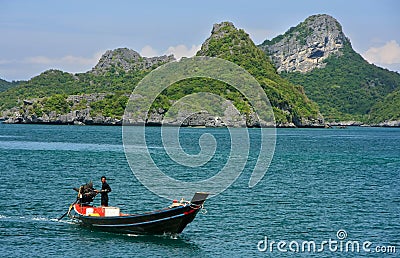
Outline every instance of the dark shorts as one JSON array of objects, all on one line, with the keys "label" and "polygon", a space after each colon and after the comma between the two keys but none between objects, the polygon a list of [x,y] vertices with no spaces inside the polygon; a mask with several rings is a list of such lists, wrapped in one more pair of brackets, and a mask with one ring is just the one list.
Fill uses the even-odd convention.
[{"label": "dark shorts", "polygon": [[101,205],[104,206],[108,206],[108,195],[102,195],[101,198]]}]

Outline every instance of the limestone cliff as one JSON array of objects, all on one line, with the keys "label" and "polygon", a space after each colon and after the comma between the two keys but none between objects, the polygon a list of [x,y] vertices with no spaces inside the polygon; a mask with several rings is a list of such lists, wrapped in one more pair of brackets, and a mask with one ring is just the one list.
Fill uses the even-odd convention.
[{"label": "limestone cliff", "polygon": [[298,71],[302,73],[308,72],[316,68],[323,68],[326,64],[322,61],[332,55],[341,55],[345,43],[349,41],[344,34],[341,26],[337,20],[330,16],[325,14],[311,16],[295,27],[290,28],[287,32],[271,40],[264,41],[259,47],[269,54],[279,73],[283,71],[290,72]]}]

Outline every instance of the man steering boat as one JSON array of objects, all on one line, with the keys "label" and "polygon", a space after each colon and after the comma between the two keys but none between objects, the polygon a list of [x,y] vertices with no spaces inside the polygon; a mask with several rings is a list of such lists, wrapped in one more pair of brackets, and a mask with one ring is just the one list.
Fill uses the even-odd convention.
[{"label": "man steering boat", "polygon": [[107,207],[108,205],[109,198],[108,197],[108,193],[111,192],[111,188],[107,182],[106,180],[107,180],[105,176],[102,176],[101,179],[102,184],[102,188],[99,192],[99,190],[95,190],[96,193],[100,193],[101,195],[101,206],[103,206]]}]

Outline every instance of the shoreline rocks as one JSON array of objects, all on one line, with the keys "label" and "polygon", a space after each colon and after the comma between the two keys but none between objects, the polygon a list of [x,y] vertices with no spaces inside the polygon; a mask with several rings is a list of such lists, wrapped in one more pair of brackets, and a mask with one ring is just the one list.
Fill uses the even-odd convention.
[{"label": "shoreline rocks", "polygon": [[[328,128],[337,127],[344,128],[348,126],[398,127],[400,127],[400,121],[387,121],[377,124],[366,124],[360,121],[352,121],[324,122],[323,118],[313,119],[302,118],[284,123],[279,123],[275,124],[271,122],[259,121],[255,113],[251,113],[246,115],[240,114],[231,101],[221,102],[221,109],[219,113],[215,113],[211,110],[185,108],[185,105],[177,106],[174,112],[172,109],[168,111],[161,108],[154,110],[148,115],[145,113],[136,114],[132,113],[126,113],[124,121],[121,117],[111,117],[100,114],[94,114],[90,107],[90,103],[104,99],[108,95],[105,93],[98,94],[78,95],[72,95],[68,96],[67,101],[72,103],[72,111],[65,114],[60,114],[54,111],[47,112],[43,112],[40,116],[35,113],[33,107],[39,103],[40,99],[24,100],[22,106],[18,108],[14,108],[3,113],[0,118],[0,122],[7,124],[45,124],[68,125],[131,125],[166,126],[201,127],[235,127],[233,128],[254,127],[301,128]],[[76,107],[81,107],[81,109],[73,109]]]},{"label": "shoreline rocks", "polygon": [[[35,115],[17,115],[0,117],[0,123],[9,124],[43,124],[66,125],[77,125],[81,126],[86,125],[123,126],[121,125],[136,126],[142,125],[151,126],[168,126],[197,127],[220,128],[226,127],[243,128],[247,127],[251,128],[264,127],[275,127],[271,124],[264,124],[260,125],[259,123],[248,124],[244,121],[236,123],[228,123],[221,117],[211,115],[206,112],[195,113],[188,117],[183,122],[173,121],[164,121],[162,115],[153,113],[152,112],[151,119],[141,120],[131,120],[126,124],[122,119],[100,116],[91,117],[89,116],[81,116],[79,110],[64,115],[56,114],[39,117]],[[301,125],[295,125],[293,122],[276,124],[275,128],[333,128],[362,127],[400,127],[400,121],[387,121],[376,124],[368,124],[357,121],[344,121],[342,122],[333,122],[324,124],[312,123]]]}]

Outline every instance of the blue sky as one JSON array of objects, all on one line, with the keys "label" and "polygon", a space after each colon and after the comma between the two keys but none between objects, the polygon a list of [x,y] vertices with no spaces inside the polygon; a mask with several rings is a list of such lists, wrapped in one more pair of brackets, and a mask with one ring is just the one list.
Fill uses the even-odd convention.
[{"label": "blue sky", "polygon": [[107,1],[95,0],[79,1],[75,0],[61,1],[40,0],[34,1],[8,0],[0,0],[0,78],[8,80],[25,80],[37,75],[46,70],[53,68],[75,73],[90,70],[106,50],[125,47],[135,50],[145,56],[152,56],[172,53],[179,57],[193,55],[210,34],[213,24],[222,21],[232,21],[236,27],[244,29],[256,44],[281,34],[313,14],[328,14],[337,19],[342,26],[345,34],[349,37],[355,50],[370,62],[395,71],[400,71],[400,34],[399,30],[400,20],[400,0],[277,0],[273,1],[265,0],[230,1],[224,0],[180,1]]}]

